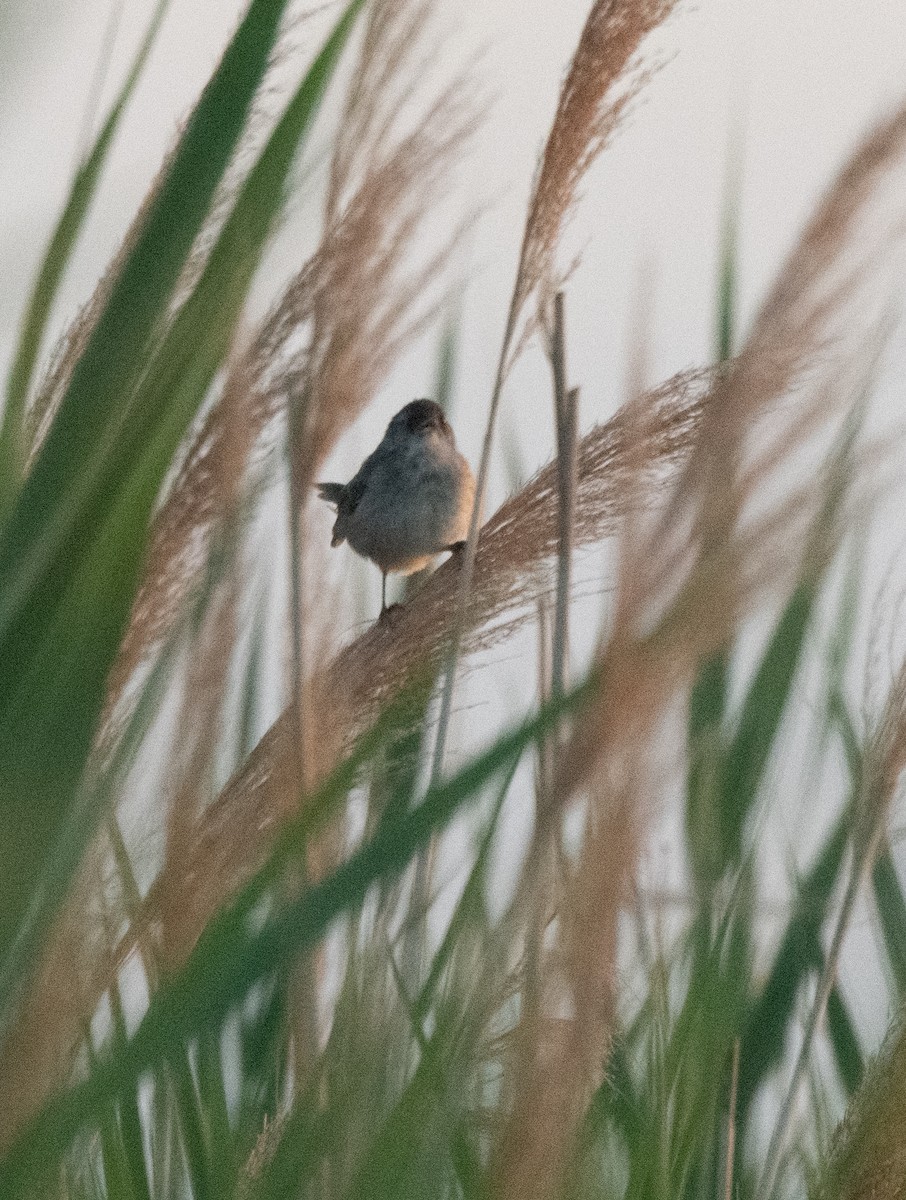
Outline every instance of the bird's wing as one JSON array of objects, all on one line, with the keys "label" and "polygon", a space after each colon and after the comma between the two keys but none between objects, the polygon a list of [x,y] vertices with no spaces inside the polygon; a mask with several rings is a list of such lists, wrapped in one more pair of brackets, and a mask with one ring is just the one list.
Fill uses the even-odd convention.
[{"label": "bird's wing", "polygon": [[354,513],[362,497],[367,489],[370,477],[378,459],[378,451],[376,450],[366,458],[355,475],[345,487],[345,493],[338,512],[345,516],[349,516]]},{"label": "bird's wing", "polygon": [[337,516],[332,533],[331,546],[336,547],[343,543],[347,534],[347,521],[354,513],[367,487],[369,476],[374,464],[375,452],[365,460],[356,474],[348,484],[326,482],[317,484],[319,497],[336,506]]}]

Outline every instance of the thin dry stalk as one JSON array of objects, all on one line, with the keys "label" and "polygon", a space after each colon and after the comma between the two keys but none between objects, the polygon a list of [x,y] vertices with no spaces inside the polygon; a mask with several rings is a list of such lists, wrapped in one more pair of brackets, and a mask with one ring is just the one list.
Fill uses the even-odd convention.
[{"label": "thin dry stalk", "polygon": [[561,696],[565,690],[569,643],[568,634],[577,464],[578,408],[578,389],[569,388],[567,381],[563,292],[557,292],[554,298],[554,320],[550,346],[550,356],[553,378],[557,449],[559,541],[552,657],[552,694]]},{"label": "thin dry stalk", "polygon": [[643,41],[668,16],[676,0],[596,0],[588,17],[561,92],[555,116],[532,193],[489,409],[478,473],[475,498],[456,605],[457,618],[453,628],[443,684],[431,776],[438,777],[442,769],[462,639],[467,623],[468,598],[472,587],[479,528],[487,484],[497,414],[505,379],[525,338],[517,340],[517,331],[529,297],[546,280],[555,279],[554,254],[564,224],[577,199],[580,185],[593,160],[603,151],[619,124],[629,101],[646,82],[635,58]]},{"label": "thin dry stalk", "polygon": [[726,1115],[724,1120],[722,1153],[723,1171],[723,1192],[724,1200],[733,1200],[733,1188],[735,1164],[737,1099],[738,1089],[740,1053],[740,1041],[738,1037],[734,1039],[732,1053],[729,1091]]}]

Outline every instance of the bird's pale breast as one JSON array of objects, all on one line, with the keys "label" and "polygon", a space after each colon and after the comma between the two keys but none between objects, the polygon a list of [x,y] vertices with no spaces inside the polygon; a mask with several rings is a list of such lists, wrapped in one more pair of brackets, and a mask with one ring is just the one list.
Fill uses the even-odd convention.
[{"label": "bird's pale breast", "polygon": [[373,561],[384,571],[408,574],[425,567],[437,554],[467,536],[474,486],[469,467],[453,446],[431,447],[431,452],[417,441],[408,453],[382,457],[375,463],[368,480],[368,485],[345,529],[346,536],[352,549]]}]

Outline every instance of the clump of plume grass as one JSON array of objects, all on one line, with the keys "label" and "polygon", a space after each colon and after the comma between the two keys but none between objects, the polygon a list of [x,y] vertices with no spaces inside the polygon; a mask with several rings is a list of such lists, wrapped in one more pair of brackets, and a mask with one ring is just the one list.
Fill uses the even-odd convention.
[{"label": "clump of plume grass", "polygon": [[[705,371],[686,373],[654,390],[642,402],[650,409],[644,437],[637,444],[621,415],[586,435],[579,444],[576,498],[575,545],[592,544],[618,529],[629,494],[645,505],[654,505],[675,470],[689,452],[712,374]],[[456,562],[442,565],[404,607],[391,628],[376,625],[340,651],[316,681],[320,721],[341,744],[365,728],[378,711],[429,668],[440,663],[448,641],[452,605],[458,585]],[[486,650],[508,636],[534,615],[533,595],[550,587],[551,559],[558,547],[558,467],[554,461],[505,503],[483,529],[470,604],[470,631],[466,645],[470,651]],[[263,856],[279,825],[280,798],[292,773],[296,719],[290,707],[263,738],[243,768],[202,818],[197,849],[198,864],[204,863],[209,898],[204,910],[212,912]],[[637,489],[626,486],[633,472],[641,476]],[[152,902],[148,919],[156,922]]]}]

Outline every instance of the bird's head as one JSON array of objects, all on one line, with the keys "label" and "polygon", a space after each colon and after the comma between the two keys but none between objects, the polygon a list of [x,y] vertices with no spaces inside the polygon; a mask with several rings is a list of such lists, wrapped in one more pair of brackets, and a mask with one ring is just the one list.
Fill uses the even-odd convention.
[{"label": "bird's head", "polygon": [[391,435],[400,434],[423,436],[435,432],[452,442],[454,438],[453,432],[445,417],[443,410],[436,402],[426,399],[416,399],[405,406],[393,417],[386,432]]}]

